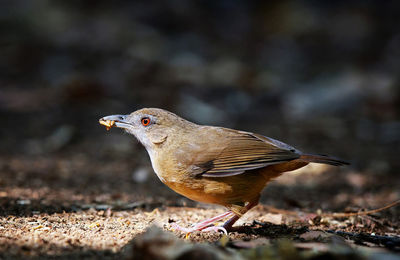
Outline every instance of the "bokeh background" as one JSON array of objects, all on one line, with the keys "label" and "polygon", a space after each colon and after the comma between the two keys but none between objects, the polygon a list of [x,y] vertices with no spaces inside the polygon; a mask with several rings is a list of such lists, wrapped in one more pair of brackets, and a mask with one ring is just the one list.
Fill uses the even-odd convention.
[{"label": "bokeh background", "polygon": [[[400,44],[399,1],[188,1],[182,0],[160,1],[65,1],[2,1],[0,11],[0,161],[2,197],[6,199],[5,211],[30,212],[19,199],[26,198],[47,205],[43,197],[58,201],[49,208],[72,210],[68,200],[90,202],[131,201],[135,192],[161,200],[166,197],[178,198],[154,177],[145,151],[136,140],[115,128],[108,132],[97,123],[100,117],[111,114],[125,114],[144,107],[157,107],[169,110],[197,123],[218,125],[260,133],[288,143],[304,151],[334,155],[351,162],[349,178],[343,173],[328,196],[336,196],[342,186],[349,189],[351,194],[359,196],[359,205],[368,207],[360,197],[377,192],[388,200],[399,198],[400,136]],[[345,199],[336,208],[328,203],[324,208],[343,210],[350,199]],[[311,194],[306,205],[321,207],[320,203],[313,204]],[[315,192],[325,192],[325,186]],[[298,195],[289,193],[293,200]]]}]

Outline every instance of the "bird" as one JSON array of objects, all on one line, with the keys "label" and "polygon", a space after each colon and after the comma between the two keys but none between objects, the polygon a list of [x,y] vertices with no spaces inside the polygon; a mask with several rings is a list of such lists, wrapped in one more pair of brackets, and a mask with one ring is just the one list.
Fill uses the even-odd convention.
[{"label": "bird", "polygon": [[[173,228],[188,234],[195,231],[211,232],[211,231],[227,233],[235,230],[234,224],[244,214],[259,203],[261,192],[268,183],[285,172],[296,170],[310,163],[319,163],[339,166],[348,164],[348,162],[330,156],[304,153],[297,149],[278,140],[255,133],[214,126],[201,125],[188,121],[169,111],[158,108],[143,108],[126,115],[111,115],[100,118],[99,123],[106,126],[107,130],[113,127],[124,129],[128,133],[134,136],[144,147],[149,155],[154,172],[163,183],[176,192],[192,200],[200,202],[220,205],[227,208],[227,212],[188,227],[182,227],[174,223]],[[221,226],[214,225],[223,219],[229,219]]]}]

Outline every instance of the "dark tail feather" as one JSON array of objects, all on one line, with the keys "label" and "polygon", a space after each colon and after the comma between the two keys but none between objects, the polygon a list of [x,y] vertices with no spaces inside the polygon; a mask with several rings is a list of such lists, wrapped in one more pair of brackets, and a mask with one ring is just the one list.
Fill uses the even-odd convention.
[{"label": "dark tail feather", "polygon": [[302,161],[307,162],[318,163],[334,165],[335,166],[348,165],[351,163],[342,160],[324,155],[318,155],[306,154],[302,154],[299,159]]}]

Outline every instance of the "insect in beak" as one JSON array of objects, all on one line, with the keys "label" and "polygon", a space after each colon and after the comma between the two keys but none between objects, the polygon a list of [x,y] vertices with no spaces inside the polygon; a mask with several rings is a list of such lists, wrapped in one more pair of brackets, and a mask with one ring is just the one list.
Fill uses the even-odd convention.
[{"label": "insect in beak", "polygon": [[114,120],[107,120],[101,119],[100,118],[99,123],[102,125],[106,126],[106,130],[108,131],[109,130],[114,126],[115,122]]}]

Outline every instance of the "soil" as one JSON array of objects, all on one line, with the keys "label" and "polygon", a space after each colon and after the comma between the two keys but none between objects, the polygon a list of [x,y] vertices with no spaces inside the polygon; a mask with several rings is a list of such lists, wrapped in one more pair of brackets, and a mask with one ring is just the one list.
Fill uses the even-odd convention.
[{"label": "soil", "polygon": [[[46,156],[38,156],[1,158],[0,229],[0,252],[5,257],[93,257],[129,257],[131,251],[125,248],[136,241],[136,237],[145,232],[151,226],[157,226],[186,242],[212,244],[227,238],[221,233],[208,233],[194,232],[185,237],[185,233],[171,230],[172,222],[187,227],[191,224],[224,212],[222,207],[195,203],[178,195],[163,185],[152,172],[148,165],[131,174],[133,166],[130,160],[96,161],[83,154]],[[315,165],[310,165],[300,170],[285,174],[269,184],[263,193],[260,205],[254,208],[240,219],[236,226],[242,227],[237,231],[229,234],[226,246],[232,248],[248,248],[259,247],[284,238],[292,241],[297,249],[305,250],[318,248],[315,243],[322,245],[332,243],[323,239],[332,235],[340,237],[353,247],[361,247],[396,254],[399,250],[399,223],[400,207],[393,207],[373,214],[338,218],[323,214],[335,212],[361,212],[367,209],[378,208],[398,199],[398,191],[394,188],[400,184],[383,176],[356,172],[351,167],[343,168]]]}]

